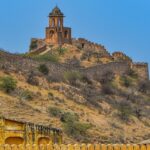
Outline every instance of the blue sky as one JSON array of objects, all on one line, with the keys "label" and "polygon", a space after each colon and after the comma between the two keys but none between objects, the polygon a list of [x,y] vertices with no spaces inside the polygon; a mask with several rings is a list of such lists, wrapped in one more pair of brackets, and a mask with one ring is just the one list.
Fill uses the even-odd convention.
[{"label": "blue sky", "polygon": [[150,62],[150,0],[0,0],[0,47],[12,52],[27,52],[29,47],[30,39],[33,37],[44,38],[45,34],[45,28],[48,24],[48,19],[47,17],[49,13],[56,4],[59,6],[66,16],[65,21],[65,25],[72,27],[73,37],[83,37],[95,42],[99,43],[103,45],[111,52],[118,51],[122,51],[134,59],[134,61]]}]

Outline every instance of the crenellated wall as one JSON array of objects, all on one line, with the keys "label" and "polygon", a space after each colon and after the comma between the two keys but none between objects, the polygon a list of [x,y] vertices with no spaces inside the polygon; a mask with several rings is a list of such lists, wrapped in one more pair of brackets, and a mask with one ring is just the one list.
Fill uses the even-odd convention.
[{"label": "crenellated wall", "polygon": [[150,144],[142,144],[144,145],[136,144],[107,144],[109,145],[103,144],[73,144],[75,145],[71,144],[65,145],[66,144],[56,145],[58,144],[53,145],[49,144],[51,145],[18,145],[20,146],[14,145],[0,145],[0,150],[150,150]]},{"label": "crenellated wall", "polygon": [[115,62],[116,61],[126,61],[130,63],[132,62],[132,59],[122,52],[121,52],[117,51],[119,52],[114,52],[112,55],[112,56]]},{"label": "crenellated wall", "polygon": [[78,47],[78,48],[88,50],[99,51],[105,55],[106,56],[110,56],[110,55],[107,51],[104,46],[100,45],[101,44],[94,43],[83,38],[75,39],[76,38],[72,39],[72,44]]}]

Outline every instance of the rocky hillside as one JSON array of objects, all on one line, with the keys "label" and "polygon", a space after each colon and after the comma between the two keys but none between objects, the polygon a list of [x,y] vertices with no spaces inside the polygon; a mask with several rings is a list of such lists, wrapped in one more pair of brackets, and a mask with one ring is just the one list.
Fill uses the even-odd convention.
[{"label": "rocky hillside", "polygon": [[[105,63],[101,60],[100,64],[96,66],[97,62],[97,56],[93,53],[90,55],[81,50],[74,50],[75,47],[66,46],[60,49],[50,49],[37,55],[34,53],[18,55],[8,53],[1,51],[0,54],[0,115],[8,118],[15,119],[48,125],[54,127],[61,128],[64,133],[64,143],[87,142],[116,143],[138,143],[149,138],[150,124],[150,84],[148,80],[142,80],[135,71],[130,68],[128,63],[121,60],[116,62],[112,61]],[[79,61],[80,56],[84,57],[84,59]]]}]

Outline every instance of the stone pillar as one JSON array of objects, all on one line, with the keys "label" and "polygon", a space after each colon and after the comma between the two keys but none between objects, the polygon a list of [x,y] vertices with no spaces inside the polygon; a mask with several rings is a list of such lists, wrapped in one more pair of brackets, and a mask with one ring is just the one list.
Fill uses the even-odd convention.
[{"label": "stone pillar", "polygon": [[2,118],[0,118],[0,145],[5,143],[4,139],[5,135],[4,126],[4,119]]}]

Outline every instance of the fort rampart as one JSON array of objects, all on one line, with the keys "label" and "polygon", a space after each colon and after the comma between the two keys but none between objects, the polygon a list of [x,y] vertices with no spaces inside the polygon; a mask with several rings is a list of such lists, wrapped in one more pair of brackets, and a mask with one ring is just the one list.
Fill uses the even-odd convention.
[{"label": "fort rampart", "polygon": [[76,46],[81,49],[89,50],[98,51],[106,55],[106,56],[110,56],[111,57],[109,53],[107,51],[104,46],[101,45],[87,40],[83,38],[75,39],[74,37],[72,40],[72,44]]},{"label": "fort rampart", "polygon": [[34,61],[34,60],[29,58],[23,57],[17,55],[13,55],[5,53],[1,53],[0,56],[0,61],[1,61],[0,65],[0,69],[5,69],[11,71],[18,72],[22,72],[23,74],[27,74],[31,71],[35,71],[36,72],[39,65],[42,63],[46,64],[49,69],[50,75],[56,75],[61,77],[66,71],[79,71],[87,74],[94,77],[95,74],[99,76],[103,75],[106,71],[111,71],[115,73],[116,74],[121,75],[125,73],[130,69],[132,69],[136,71],[139,76],[141,80],[148,80],[149,78],[148,68],[148,64],[144,63],[137,63],[119,62],[112,62],[105,64],[100,64],[92,67],[86,68],[81,67],[77,67],[67,64],[58,63],[50,62],[44,62]]}]

